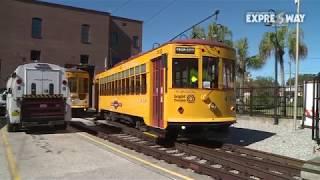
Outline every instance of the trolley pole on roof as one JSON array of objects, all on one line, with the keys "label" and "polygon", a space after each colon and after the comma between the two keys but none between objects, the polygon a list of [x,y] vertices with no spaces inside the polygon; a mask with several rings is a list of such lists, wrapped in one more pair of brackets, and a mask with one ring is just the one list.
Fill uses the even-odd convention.
[{"label": "trolley pole on roof", "polygon": [[215,21],[217,21],[218,13],[219,15],[220,10],[216,10],[213,14],[209,16],[197,23],[193,25],[187,29],[182,32],[171,39],[168,41],[172,41],[180,36],[186,32],[190,30],[196,26],[206,21],[212,17],[215,16]]},{"label": "trolley pole on roof", "polygon": [[[299,22],[297,22],[296,25],[296,46],[295,59],[296,63],[295,73],[295,84],[294,101],[294,130],[296,130],[297,116],[297,108],[298,84],[299,66],[299,37],[300,39],[299,32]],[[295,0],[295,4],[297,5],[297,14],[301,13],[300,12],[300,0]]]}]

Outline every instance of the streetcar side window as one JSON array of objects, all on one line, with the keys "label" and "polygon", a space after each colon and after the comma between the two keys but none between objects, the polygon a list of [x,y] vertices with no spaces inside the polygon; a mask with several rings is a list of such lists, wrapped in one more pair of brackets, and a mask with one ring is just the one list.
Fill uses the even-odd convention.
[{"label": "streetcar side window", "polygon": [[[88,93],[88,78],[79,78],[79,93]],[[105,81],[104,79],[104,83],[105,85]],[[105,93],[104,94],[105,96]]]},{"label": "streetcar side window", "polygon": [[224,88],[233,88],[234,86],[234,76],[235,72],[234,71],[234,61],[226,59],[223,59],[223,82]]},{"label": "streetcar side window", "polygon": [[130,93],[129,89],[130,91],[129,86],[129,78],[126,78],[125,80],[126,86],[126,90],[125,94],[128,95]]},{"label": "streetcar side window", "polygon": [[119,93],[119,83],[117,79],[115,82],[115,95],[118,95]]},{"label": "streetcar side window", "polygon": [[198,88],[198,60],[193,58],[175,58],[173,59],[172,72],[173,70],[172,74],[173,88]]},{"label": "streetcar side window", "polygon": [[77,79],[72,77],[73,78],[70,78],[68,79],[68,83],[70,90],[71,93],[76,93],[77,91]]},{"label": "streetcar side window", "polygon": [[141,94],[146,94],[147,89],[146,85],[147,87],[146,82],[147,82],[146,79],[146,64],[142,64],[140,69],[142,74],[141,75]]},{"label": "streetcar side window", "polygon": [[203,57],[203,70],[202,68],[203,76],[202,87],[205,88],[218,88],[218,75],[219,73],[218,68],[219,60],[218,58],[210,57]]},{"label": "streetcar side window", "polygon": [[115,88],[115,81],[112,81],[111,84],[111,88],[112,86],[111,91],[111,95],[114,95],[115,90],[114,92]]},{"label": "streetcar side window", "polygon": [[134,81],[135,77],[133,76],[131,77],[130,78],[130,94],[134,94],[134,90],[135,82]]},{"label": "streetcar side window", "polygon": [[107,85],[107,95],[110,96],[111,94],[111,82],[108,82]]},{"label": "streetcar side window", "polygon": [[122,86],[121,89],[122,95],[125,95],[125,79],[122,79],[121,82],[122,82]]},{"label": "streetcar side window", "polygon": [[141,94],[146,94],[146,88],[147,90],[146,85],[146,74],[142,74],[141,77]]},{"label": "streetcar side window", "polygon": [[140,75],[136,75],[135,78],[136,76],[136,82],[135,86],[136,84],[135,89],[136,89],[135,92],[136,94],[140,94]]}]

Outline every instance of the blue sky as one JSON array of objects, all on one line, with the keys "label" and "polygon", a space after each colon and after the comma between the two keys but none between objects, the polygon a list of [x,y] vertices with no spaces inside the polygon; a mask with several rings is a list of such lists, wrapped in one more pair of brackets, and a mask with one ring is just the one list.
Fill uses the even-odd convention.
[{"label": "blue sky", "polygon": [[[264,32],[275,30],[271,27],[267,27],[262,24],[247,24],[245,21],[245,14],[249,11],[267,11],[271,9],[281,12],[295,13],[296,7],[293,0],[44,0],[49,2],[109,12],[113,15],[136,19],[144,21],[143,30],[143,52],[152,48],[153,43],[164,43],[187,28],[213,13],[217,9],[221,10],[218,19],[218,23],[228,26],[233,31],[233,40],[237,40],[243,37],[248,37],[249,43],[249,51],[250,55],[255,55],[258,51],[258,46]],[[300,25],[304,32],[304,41],[307,45],[309,50],[308,57],[300,63],[300,73],[316,73],[320,72],[320,19],[320,1],[316,0],[301,0],[301,13],[306,13],[305,21]],[[260,76],[274,76],[274,59],[270,58],[262,69],[256,71],[250,70],[253,77]],[[285,66],[286,80],[289,76],[289,65],[288,67],[289,58],[287,52],[285,55]],[[214,19],[210,20],[202,24],[203,28]],[[294,63],[292,63],[292,72],[295,71]],[[290,25],[291,28],[295,28],[295,25]]]}]

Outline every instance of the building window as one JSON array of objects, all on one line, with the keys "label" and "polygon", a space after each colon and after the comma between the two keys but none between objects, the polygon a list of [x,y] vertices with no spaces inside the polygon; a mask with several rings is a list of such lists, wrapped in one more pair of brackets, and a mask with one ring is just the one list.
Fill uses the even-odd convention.
[{"label": "building window", "polygon": [[118,33],[116,32],[112,32],[111,35],[111,42],[112,46],[113,46],[117,45],[119,40]]},{"label": "building window", "polygon": [[133,36],[133,47],[139,49],[140,48],[139,45],[139,37],[137,36]]},{"label": "building window", "polygon": [[42,36],[42,19],[40,18],[32,18],[32,38],[41,38]]},{"label": "building window", "polygon": [[89,55],[80,55],[80,64],[88,64],[89,59]]},{"label": "building window", "polygon": [[40,61],[41,51],[35,50],[31,50],[30,56],[30,60],[33,61]]},{"label": "building window", "polygon": [[89,43],[90,28],[90,26],[86,24],[83,24],[81,27],[81,42],[84,43]]}]

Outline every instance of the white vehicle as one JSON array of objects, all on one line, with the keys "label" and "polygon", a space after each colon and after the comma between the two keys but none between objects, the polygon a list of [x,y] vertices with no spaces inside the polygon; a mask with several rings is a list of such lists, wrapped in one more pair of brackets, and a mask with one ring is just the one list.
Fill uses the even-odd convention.
[{"label": "white vehicle", "polygon": [[66,129],[67,121],[71,120],[71,108],[70,103],[69,90],[64,68],[57,65],[42,63],[31,63],[18,66],[7,82],[6,115],[8,122],[8,131],[12,132],[22,128],[26,128],[34,126],[56,126],[60,129]]},{"label": "white vehicle", "polygon": [[5,115],[6,109],[6,92],[4,89],[0,94],[0,116],[1,116]]}]

